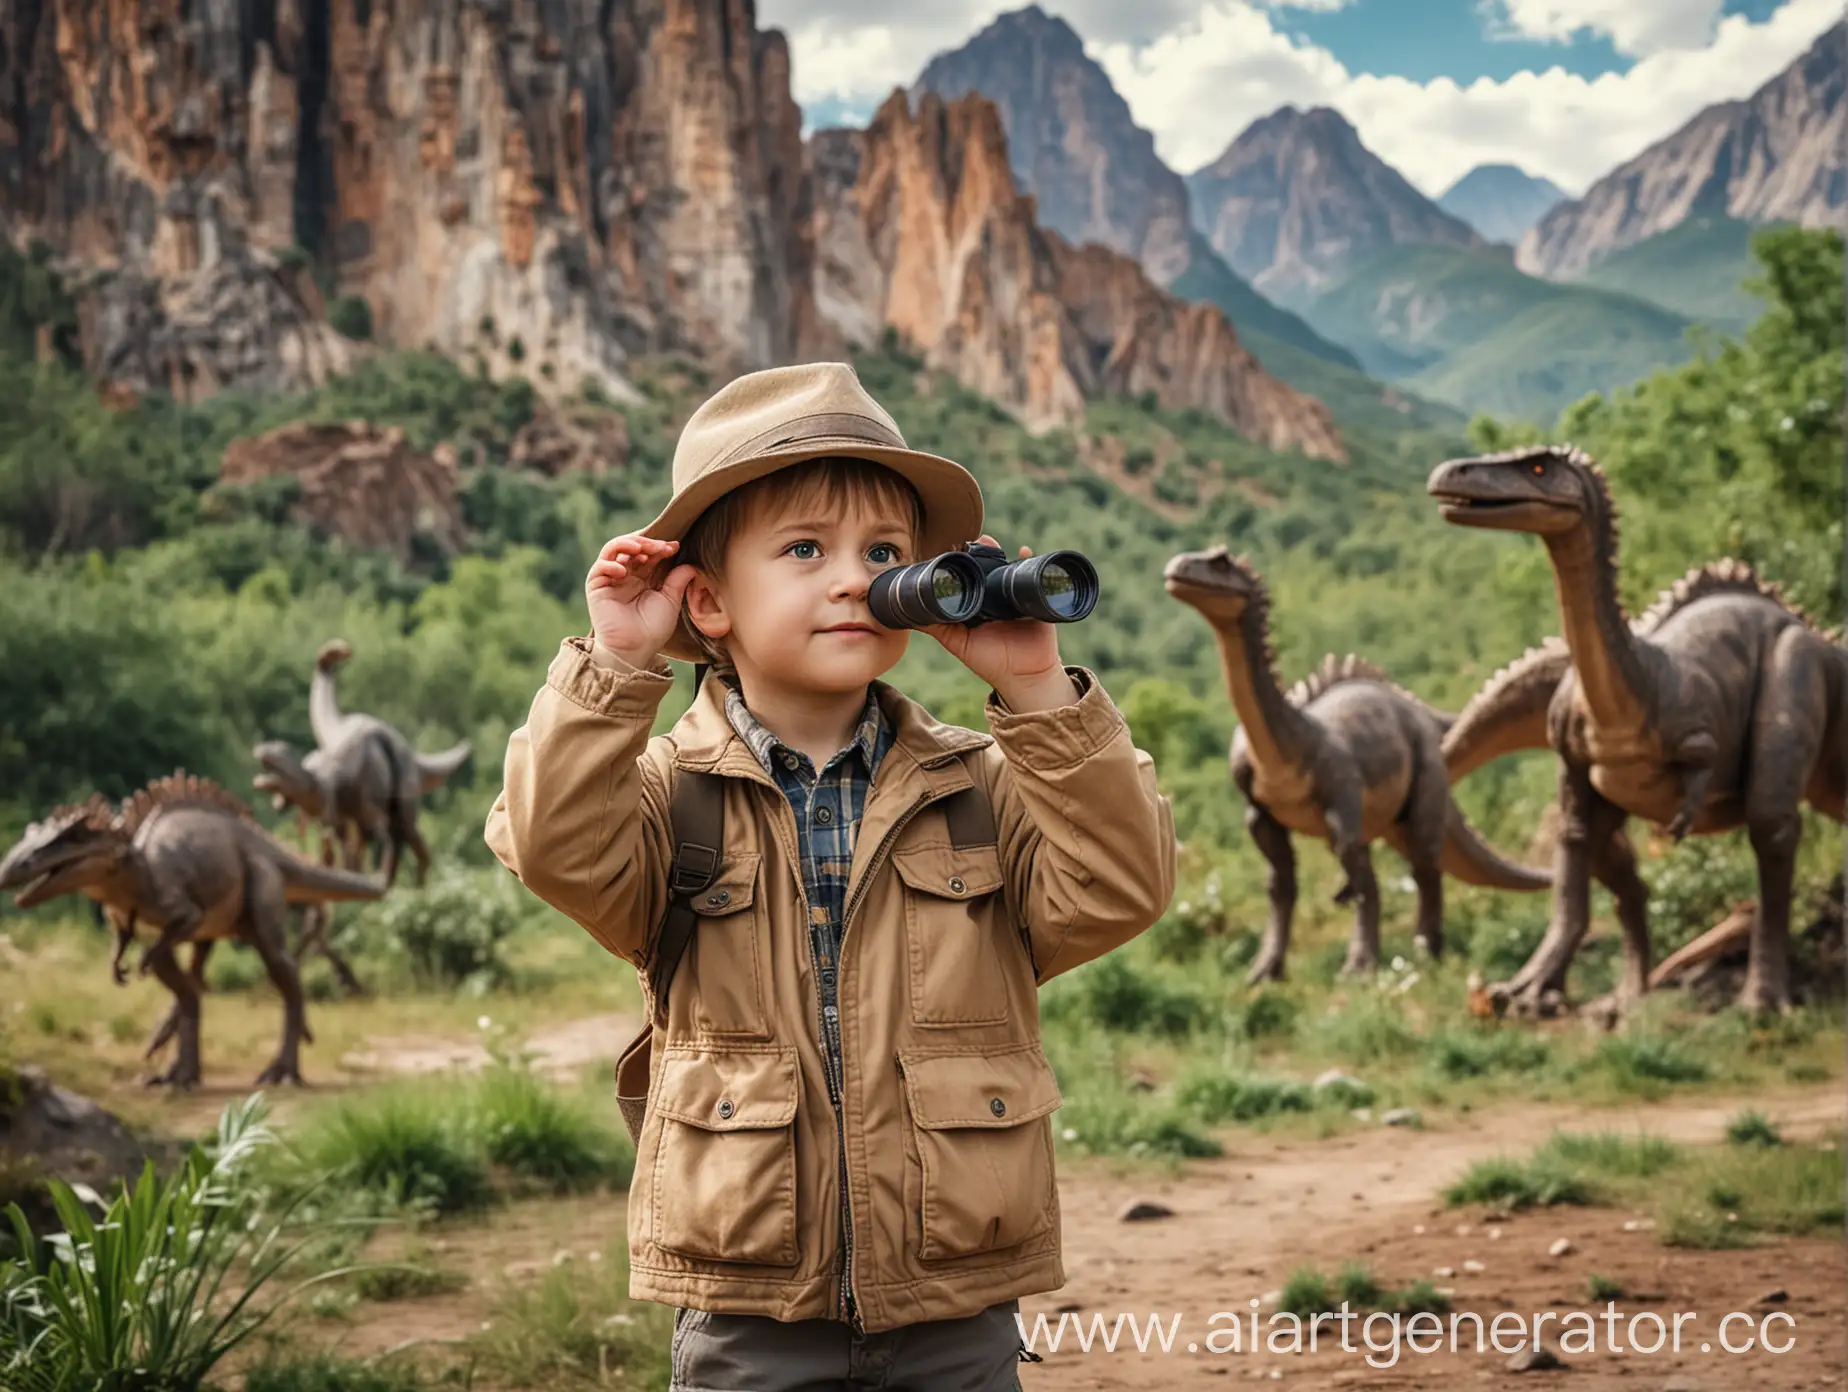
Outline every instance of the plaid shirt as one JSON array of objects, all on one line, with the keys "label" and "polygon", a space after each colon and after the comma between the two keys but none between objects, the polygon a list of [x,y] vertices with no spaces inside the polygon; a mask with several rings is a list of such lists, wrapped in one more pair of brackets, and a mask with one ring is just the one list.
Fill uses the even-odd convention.
[{"label": "plaid shirt", "polygon": [[892,742],[892,730],[871,690],[853,739],[817,773],[808,755],[790,749],[750,713],[737,686],[728,681],[725,708],[731,724],[789,800],[794,811],[809,915],[810,936],[836,1084],[839,1080],[837,973],[846,891],[857,833],[874,770]]}]

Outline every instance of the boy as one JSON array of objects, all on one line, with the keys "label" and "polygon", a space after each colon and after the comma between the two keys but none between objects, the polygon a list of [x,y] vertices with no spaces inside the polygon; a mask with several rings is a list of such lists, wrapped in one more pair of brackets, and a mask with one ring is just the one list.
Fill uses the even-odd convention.
[{"label": "boy", "polygon": [[[981,532],[981,491],[961,465],[907,449],[895,425],[844,363],[820,363],[747,374],[721,389],[689,419],[675,450],[673,499],[650,526],[607,542],[585,581],[592,634],[565,640],[524,726],[513,733],[485,837],[503,864],[641,974],[653,1056],[628,1210],[632,1297],[676,1304],[673,1389],[1017,1388],[1018,1297],[1064,1284],[1050,1122],[1061,1096],[1038,1035],[1037,986],[1143,932],[1167,907],[1175,876],[1171,810],[1120,714],[1088,669],[1060,664],[1056,626],[1029,620],[925,629],[987,684],[990,736],[941,723],[880,678],[904,653],[910,633],[875,623],[866,599],[879,571],[955,549]],[[718,870],[689,899],[697,924],[659,1000],[650,986],[676,842],[669,811],[678,778],[716,772],[724,816]],[[663,655],[712,665],[688,711],[665,736],[649,737],[658,704],[673,682]]]}]

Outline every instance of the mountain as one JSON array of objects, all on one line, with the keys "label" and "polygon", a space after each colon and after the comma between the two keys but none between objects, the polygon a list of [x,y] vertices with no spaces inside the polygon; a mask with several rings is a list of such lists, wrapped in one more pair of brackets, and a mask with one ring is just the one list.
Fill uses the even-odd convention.
[{"label": "mountain", "polygon": [[[591,380],[617,399],[636,399],[629,366],[636,355],[685,353],[719,376],[814,356],[843,341],[842,325],[919,330],[962,381],[1037,424],[1074,419],[1090,395],[1124,391],[1216,415],[1259,442],[1338,459],[1344,450],[1324,407],[1265,373],[1219,311],[1170,298],[1117,251],[1098,257],[1041,235],[1030,199],[1018,198],[994,108],[889,127],[864,167],[901,190],[830,180],[804,147],[783,36],[756,28],[752,7],[723,0],[679,0],[670,13],[653,4],[572,0],[540,7],[210,6],[147,28],[73,24],[59,8],[30,4],[0,12],[0,223],[18,244],[42,240],[61,269],[91,276],[79,317],[84,362],[108,389],[199,397],[230,387],[270,393],[320,382],[367,350],[352,340],[433,348],[556,397]],[[911,230],[856,223],[891,207],[930,221],[942,243],[921,257]],[[815,245],[872,258],[857,277],[816,262]]]},{"label": "mountain", "polygon": [[1547,211],[1568,196],[1549,180],[1507,164],[1482,164],[1470,170],[1437,199],[1438,207],[1470,225],[1491,241],[1513,244]]},{"label": "mountain", "polygon": [[1467,248],[1485,247],[1486,239],[1472,227],[1438,207],[1362,144],[1355,129],[1336,111],[1321,106],[1305,112],[1288,105],[1248,126],[1219,157],[1187,178],[1196,222],[1216,251],[1261,294],[1297,309],[1334,284],[1355,262],[1386,245],[1428,243]]},{"label": "mountain", "polygon": [[1674,312],[1727,333],[1737,333],[1752,323],[1763,309],[1763,301],[1743,288],[1743,281],[1762,272],[1751,251],[1751,238],[1761,227],[1738,219],[1718,216],[1695,216],[1659,234],[1618,250],[1569,283],[1617,291],[1656,303]]},{"label": "mountain", "polygon": [[1558,205],[1525,234],[1517,250],[1517,265],[1531,274],[1568,280],[1614,254],[1695,216],[1724,217],[1755,223],[1785,221],[1817,226],[1837,222],[1848,199],[1848,160],[1843,151],[1848,128],[1843,99],[1848,73],[1843,54],[1848,32],[1839,21],[1817,39],[1810,49],[1747,99],[1707,107],[1681,128],[1598,180],[1581,198]]},{"label": "mountain", "polygon": [[1465,411],[1485,411],[1550,423],[1561,409],[1588,392],[1612,389],[1689,358],[1688,320],[1657,305],[1608,290],[1560,284],[1525,275],[1495,250],[1406,245],[1383,248],[1356,266],[1352,274],[1318,299],[1309,314],[1321,333],[1354,346],[1367,371]]},{"label": "mountain", "polygon": [[1037,224],[1035,199],[1016,190],[998,108],[976,93],[948,101],[931,91],[912,102],[900,89],[883,104],[866,130],[817,131],[809,140],[818,330],[809,350],[835,357],[850,348],[877,347],[889,330],[941,369],[1037,425],[1072,424],[1082,417],[1087,399],[1104,395],[1151,398],[1160,407],[1202,409],[1269,448],[1343,460],[1347,454],[1326,407],[1267,374],[1217,308],[1180,300],[1153,283],[1135,258],[1095,242],[1077,246]]},{"label": "mountain", "polygon": [[1157,283],[1168,284],[1189,262],[1189,201],[1185,182],[1156,155],[1152,134],[1138,126],[1104,71],[1085,54],[1083,40],[1065,21],[1031,5],[998,17],[957,50],[933,57],[914,84],[913,96],[929,90],[951,101],[973,91],[993,102],[1000,114],[1010,162],[1019,184],[1035,196],[1040,223],[1075,243],[1094,241],[1139,259]]}]

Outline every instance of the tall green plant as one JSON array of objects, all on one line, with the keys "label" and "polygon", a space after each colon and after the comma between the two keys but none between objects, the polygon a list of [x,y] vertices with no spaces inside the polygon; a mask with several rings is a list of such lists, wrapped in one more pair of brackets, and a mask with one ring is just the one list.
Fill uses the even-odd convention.
[{"label": "tall green plant", "polygon": [[48,1186],[64,1231],[41,1241],[15,1203],[6,1209],[23,1255],[0,1267],[0,1384],[16,1392],[61,1392],[79,1388],[105,1392],[193,1392],[225,1357],[252,1336],[303,1288],[347,1274],[347,1268],[312,1275],[260,1309],[255,1301],[314,1234],[289,1236],[291,1215],[306,1193],[275,1210],[266,1210],[261,1190],[251,1182],[251,1161],[275,1139],[261,1093],[225,1108],[212,1147],[194,1146],[175,1172],[162,1180],[149,1161],[133,1187],[124,1184],[97,1221],[85,1205],[101,1198],[54,1179]]}]

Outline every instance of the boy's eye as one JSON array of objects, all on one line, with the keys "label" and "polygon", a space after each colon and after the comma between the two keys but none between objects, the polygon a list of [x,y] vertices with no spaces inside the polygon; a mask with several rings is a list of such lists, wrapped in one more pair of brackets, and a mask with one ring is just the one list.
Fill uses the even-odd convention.
[{"label": "boy's eye", "polygon": [[871,548],[869,552],[869,558],[878,564],[896,564],[899,558],[898,548],[894,545],[889,543],[880,543]]},{"label": "boy's eye", "polygon": [[818,543],[811,540],[802,540],[791,544],[786,550],[789,554],[794,554],[799,559],[811,559],[820,553]]}]

